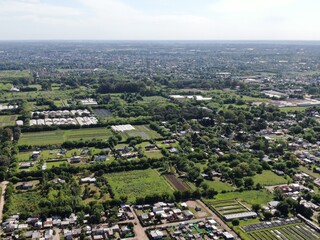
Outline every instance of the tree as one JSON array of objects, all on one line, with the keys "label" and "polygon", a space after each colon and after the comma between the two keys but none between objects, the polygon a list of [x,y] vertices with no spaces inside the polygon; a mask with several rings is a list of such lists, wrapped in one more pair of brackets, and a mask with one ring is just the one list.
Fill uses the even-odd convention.
[{"label": "tree", "polygon": [[234,219],[233,221],[232,219],[232,225],[234,226],[238,226],[240,222],[239,221],[238,219]]},{"label": "tree", "polygon": [[244,185],[246,189],[252,189],[252,188],[254,184],[254,182],[252,178],[248,177],[246,178],[244,178]]},{"label": "tree", "polygon": [[289,212],[289,204],[287,202],[283,201],[282,201],[277,205],[276,209],[281,213],[281,215],[287,216]]},{"label": "tree", "polygon": [[282,201],[284,198],[282,193],[280,189],[279,188],[275,188],[273,193],[274,195],[274,199],[278,201]]},{"label": "tree", "polygon": [[270,220],[272,217],[272,213],[270,211],[266,211],[263,213],[265,220]]},{"label": "tree", "polygon": [[258,204],[254,204],[253,203],[252,208],[255,212],[258,212],[261,208],[262,207]]}]

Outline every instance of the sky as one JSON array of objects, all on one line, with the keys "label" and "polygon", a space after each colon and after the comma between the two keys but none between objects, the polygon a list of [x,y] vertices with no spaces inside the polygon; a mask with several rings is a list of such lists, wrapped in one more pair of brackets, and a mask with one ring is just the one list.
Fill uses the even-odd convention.
[{"label": "sky", "polygon": [[320,20],[320,0],[314,0],[173,0],[0,0],[0,40],[320,40],[320,31],[318,27]]}]

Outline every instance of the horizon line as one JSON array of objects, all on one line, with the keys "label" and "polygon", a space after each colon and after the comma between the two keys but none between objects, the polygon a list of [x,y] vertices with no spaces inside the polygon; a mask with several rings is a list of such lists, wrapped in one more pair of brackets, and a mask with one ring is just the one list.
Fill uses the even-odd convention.
[{"label": "horizon line", "polygon": [[129,41],[134,42],[143,41],[156,42],[154,41],[161,42],[169,42],[180,41],[190,42],[194,41],[201,42],[220,42],[224,41],[229,42],[242,42],[246,41],[257,42],[273,42],[277,41],[282,42],[320,42],[320,38],[319,40],[296,39],[0,39],[0,42],[21,42],[26,41],[24,42],[37,41],[114,41],[120,41],[118,42],[125,41]]}]

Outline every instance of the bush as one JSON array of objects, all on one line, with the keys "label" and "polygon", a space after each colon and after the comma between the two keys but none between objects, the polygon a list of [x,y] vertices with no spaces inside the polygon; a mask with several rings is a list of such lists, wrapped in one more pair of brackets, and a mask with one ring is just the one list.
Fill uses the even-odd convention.
[{"label": "bush", "polygon": [[234,219],[233,221],[232,219],[232,225],[234,226],[238,226],[239,224],[239,220],[238,219]]}]

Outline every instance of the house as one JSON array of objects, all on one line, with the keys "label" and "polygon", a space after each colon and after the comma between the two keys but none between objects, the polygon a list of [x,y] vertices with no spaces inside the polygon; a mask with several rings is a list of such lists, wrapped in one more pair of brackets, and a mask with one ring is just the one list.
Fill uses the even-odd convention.
[{"label": "house", "polygon": [[51,229],[47,229],[45,232],[45,240],[53,240],[54,236],[53,234],[53,230]]},{"label": "house", "polygon": [[69,161],[69,162],[73,164],[74,163],[80,163],[81,161],[81,157],[79,156],[73,156],[75,157],[71,157]]},{"label": "house", "polygon": [[24,169],[29,168],[34,166],[34,163],[32,162],[24,162],[26,163],[21,163],[20,166],[21,169]]},{"label": "house", "polygon": [[231,233],[227,232],[223,232],[223,235],[224,239],[229,240],[235,239],[234,238],[234,237]]},{"label": "house", "polygon": [[184,211],[183,214],[187,219],[192,219],[194,215],[193,214],[191,211],[187,210],[188,211]]},{"label": "house", "polygon": [[40,151],[33,151],[32,155],[30,156],[34,159],[37,159],[40,155]]},{"label": "house", "polygon": [[53,222],[52,218],[47,218],[45,222],[43,224],[44,229],[45,228],[49,228],[53,227]]},{"label": "house", "polygon": [[157,146],[154,144],[147,144],[145,147],[146,150],[153,150],[157,149]]},{"label": "house", "polygon": [[25,190],[32,189],[34,185],[32,182],[26,182],[28,183],[24,183],[17,186],[16,188],[19,189]]},{"label": "house", "polygon": [[279,176],[283,176],[286,174],[282,171],[278,170],[274,170],[274,174],[275,173]]},{"label": "house", "polygon": [[9,92],[20,92],[20,89],[15,87],[16,86],[12,86],[9,90]]},{"label": "house", "polygon": [[96,182],[96,178],[87,177],[85,178],[81,178],[80,182],[81,180],[81,183],[95,183]]},{"label": "house", "polygon": [[162,239],[164,236],[163,232],[159,230],[152,230],[151,232],[150,230],[150,235],[152,239]]},{"label": "house", "polygon": [[106,161],[107,160],[107,156],[105,155],[97,155],[99,156],[95,156],[95,161],[99,162]]}]

